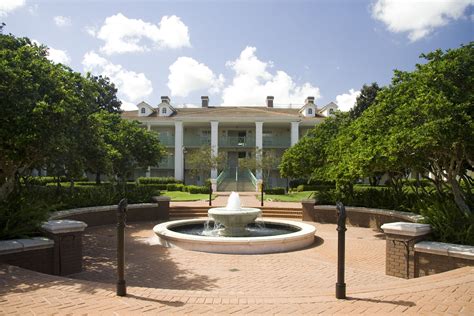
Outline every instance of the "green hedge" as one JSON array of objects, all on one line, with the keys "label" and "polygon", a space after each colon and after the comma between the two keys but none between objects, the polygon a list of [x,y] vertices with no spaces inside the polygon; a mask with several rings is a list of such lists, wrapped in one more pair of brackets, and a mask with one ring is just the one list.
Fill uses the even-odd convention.
[{"label": "green hedge", "polygon": [[183,182],[175,179],[176,178],[170,177],[141,177],[137,179],[137,182],[140,184],[166,184],[177,183],[181,183]]},{"label": "green hedge", "polygon": [[185,186],[183,184],[179,183],[168,183],[170,184],[166,184],[166,190],[171,191],[183,191],[183,190]]},{"label": "green hedge", "polygon": [[286,192],[285,188],[281,187],[273,187],[275,188],[268,189],[264,189],[264,192],[267,194],[282,195],[286,193]]},{"label": "green hedge", "polygon": [[319,191],[330,190],[335,188],[334,185],[315,184],[301,184],[296,187],[296,191],[298,192],[307,191]]},{"label": "green hedge", "polygon": [[184,187],[184,191],[188,192],[191,194],[209,194],[210,192],[210,191],[209,187],[205,186],[201,186],[189,185]]}]

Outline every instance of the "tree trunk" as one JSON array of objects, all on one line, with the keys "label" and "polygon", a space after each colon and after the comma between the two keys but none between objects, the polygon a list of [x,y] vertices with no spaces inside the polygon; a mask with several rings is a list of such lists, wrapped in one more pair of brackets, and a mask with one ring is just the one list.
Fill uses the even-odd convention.
[{"label": "tree trunk", "polygon": [[101,183],[101,174],[98,170],[96,173],[95,181],[97,185],[100,185]]},{"label": "tree trunk", "polygon": [[464,214],[467,218],[468,217],[472,214],[470,209],[466,202],[465,203],[464,197],[461,191],[461,189],[458,182],[454,179],[450,177],[449,181],[454,198],[455,203]]}]

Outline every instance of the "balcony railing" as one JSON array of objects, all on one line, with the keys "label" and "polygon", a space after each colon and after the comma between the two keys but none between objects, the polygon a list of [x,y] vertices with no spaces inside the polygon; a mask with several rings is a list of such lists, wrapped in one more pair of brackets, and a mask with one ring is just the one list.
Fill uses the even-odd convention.
[{"label": "balcony railing", "polygon": [[158,134],[158,139],[159,139],[161,144],[167,147],[174,147],[175,141],[175,140],[174,136],[172,136],[164,134],[165,135]]},{"label": "balcony railing", "polygon": [[167,158],[169,159],[165,159],[159,162],[158,167],[158,169],[174,169],[174,160],[171,158]]},{"label": "balcony railing", "polygon": [[283,137],[267,136],[268,137],[263,137],[263,147],[266,148],[285,148],[290,147],[290,141],[289,137],[287,138]]},{"label": "balcony railing", "polygon": [[254,147],[255,145],[255,138],[253,137],[237,136],[228,136],[226,137],[220,137],[219,140],[219,147]]},{"label": "balcony railing", "polygon": [[183,140],[184,144],[184,146],[189,147],[193,147],[210,146],[211,144],[211,138],[208,136],[189,136],[185,135]]}]

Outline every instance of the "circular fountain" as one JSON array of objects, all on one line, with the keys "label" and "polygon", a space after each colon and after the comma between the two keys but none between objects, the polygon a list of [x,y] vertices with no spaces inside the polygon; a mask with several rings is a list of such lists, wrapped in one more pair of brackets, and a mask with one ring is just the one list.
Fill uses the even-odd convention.
[{"label": "circular fountain", "polygon": [[257,219],[261,214],[261,210],[256,208],[241,208],[240,199],[238,193],[232,192],[228,200],[227,206],[223,208],[211,208],[208,212],[209,219],[192,219],[171,221],[156,225],[153,229],[159,240],[159,244],[166,247],[175,247],[190,250],[217,253],[250,254],[284,252],[303,248],[312,244],[314,240],[315,227],[305,223],[293,221],[276,219]]}]

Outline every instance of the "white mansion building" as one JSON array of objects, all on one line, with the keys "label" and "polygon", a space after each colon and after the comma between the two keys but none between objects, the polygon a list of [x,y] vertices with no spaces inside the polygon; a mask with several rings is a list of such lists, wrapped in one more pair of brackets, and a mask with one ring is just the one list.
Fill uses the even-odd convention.
[{"label": "white mansion building", "polygon": [[[243,191],[255,190],[258,183],[262,176],[262,172],[258,169],[255,175],[249,170],[239,170],[238,165],[239,158],[253,158],[260,159],[260,155],[256,153],[271,149],[280,157],[286,149],[298,142],[299,138],[337,109],[337,105],[332,102],[322,108],[318,108],[314,102],[314,97],[308,97],[301,108],[277,108],[273,107],[274,97],[268,96],[266,100],[266,106],[241,106],[237,107],[221,106],[209,106],[209,98],[205,96],[201,97],[202,101],[201,107],[187,108],[172,107],[169,97],[164,96],[156,107],[143,102],[137,104],[138,110],[123,112],[122,117],[126,119],[139,121],[142,126],[157,133],[161,142],[167,149],[168,154],[158,166],[152,166],[145,170],[137,170],[135,176],[157,177],[172,176],[179,180],[185,180],[186,184],[195,184],[202,185],[209,176],[214,190],[225,191],[234,190]],[[211,151],[214,156],[223,151],[227,159],[227,167],[223,170],[214,169],[207,177],[192,176],[186,164],[186,155],[199,148],[206,145],[211,147]],[[286,186],[286,179],[281,179],[276,168],[266,180],[268,186]]]}]

